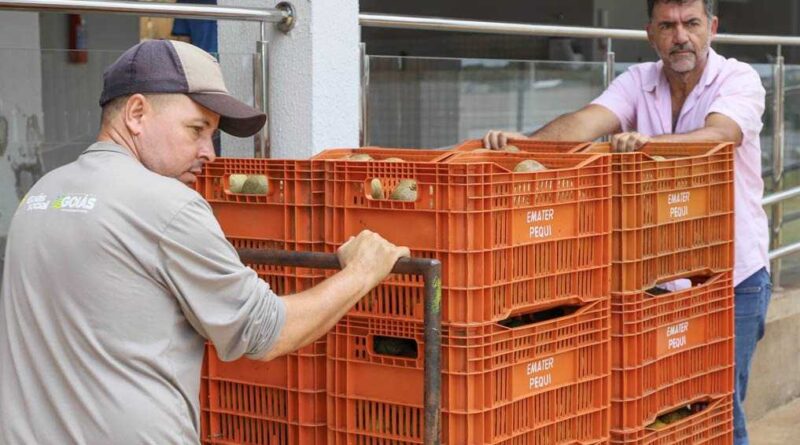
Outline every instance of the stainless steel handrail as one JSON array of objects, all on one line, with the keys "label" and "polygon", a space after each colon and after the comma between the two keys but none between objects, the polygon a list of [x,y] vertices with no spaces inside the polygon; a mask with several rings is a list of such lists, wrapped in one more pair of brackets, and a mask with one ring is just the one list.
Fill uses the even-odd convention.
[{"label": "stainless steel handrail", "polygon": [[772,261],[778,260],[783,258],[800,252],[800,242],[794,244],[783,246],[769,252],[769,259]]},{"label": "stainless steel handrail", "polygon": [[72,13],[109,13],[186,18],[255,21],[279,23],[286,23],[293,19],[291,11],[287,9],[273,8],[266,8],[260,9],[223,6],[122,1],[86,0],[0,0],[0,10],[11,10],[41,12]]},{"label": "stainless steel handrail", "polygon": [[[647,40],[646,32],[642,30],[636,30],[611,28],[584,27],[483,21],[395,15],[374,13],[360,13],[359,18],[360,25],[366,27],[461,32],[557,37],[590,38],[633,40]],[[800,46],[800,37],[744,34],[718,34],[713,41],[720,43],[751,45],[777,45]]]},{"label": "stainless steel handrail", "polygon": [[762,201],[762,206],[768,206],[776,204],[784,201],[790,199],[800,196],[800,187],[797,187],[775,193],[771,195],[764,197]]},{"label": "stainless steel handrail", "polygon": [[[268,79],[267,64],[268,44],[266,40],[268,23],[274,23],[281,32],[288,33],[294,26],[296,19],[293,6],[288,2],[281,2],[274,8],[255,9],[225,6],[119,1],[95,0],[0,0],[0,11],[7,10],[53,13],[104,13],[181,18],[249,21],[260,22],[260,39],[257,44],[258,59],[254,65],[254,82],[257,106],[269,116]],[[268,124],[254,137],[254,157],[268,156],[270,151],[269,129]]]}]

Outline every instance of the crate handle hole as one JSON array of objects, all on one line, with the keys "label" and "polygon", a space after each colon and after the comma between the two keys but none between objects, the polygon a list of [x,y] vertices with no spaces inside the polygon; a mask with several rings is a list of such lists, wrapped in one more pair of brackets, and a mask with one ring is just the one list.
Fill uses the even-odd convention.
[{"label": "crate handle hole", "polygon": [[418,344],[414,339],[397,337],[379,336],[373,336],[372,340],[373,352],[377,355],[417,359],[418,357]]},{"label": "crate handle hole", "polygon": [[[225,175],[223,184],[224,194],[229,195],[261,196],[272,196],[278,191],[282,193],[284,186],[284,181],[271,178],[267,175],[261,174],[232,173]],[[240,175],[248,178],[251,176],[261,176],[266,178],[266,193],[253,193],[235,192],[231,190],[231,175]]]},{"label": "crate handle hole", "polygon": [[[363,189],[365,195],[368,200],[383,200],[403,202],[416,202],[419,198],[419,190],[417,181],[412,178],[385,178],[376,177],[372,178],[367,178],[364,184]],[[404,189],[401,191],[397,190],[400,188]]]},{"label": "crate handle hole", "polygon": [[644,292],[649,296],[658,296],[686,290],[698,286],[703,285],[713,277],[708,275],[698,275],[682,278],[672,279],[659,283]]},{"label": "crate handle hole", "polygon": [[674,423],[676,423],[695,415],[707,409],[710,404],[707,402],[696,402],[678,408],[657,416],[656,420],[651,424],[647,425],[646,429],[657,430],[665,428]]},{"label": "crate handle hole", "polygon": [[534,324],[550,321],[568,316],[573,314],[579,310],[581,306],[573,305],[563,305],[533,312],[515,315],[498,322],[501,325],[508,328],[517,328]]}]

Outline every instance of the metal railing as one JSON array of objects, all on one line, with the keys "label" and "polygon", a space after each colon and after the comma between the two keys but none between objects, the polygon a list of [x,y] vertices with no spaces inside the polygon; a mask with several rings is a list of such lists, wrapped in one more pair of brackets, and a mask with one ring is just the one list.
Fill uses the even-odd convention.
[{"label": "metal railing", "polygon": [[[360,13],[359,18],[360,25],[366,27],[436,31],[461,32],[552,37],[588,38],[647,41],[646,31],[625,29],[548,25],[467,20],[409,16],[372,13]],[[718,43],[773,46],[777,45],[800,46],[800,37],[744,34],[718,34],[714,41]]]},{"label": "metal railing", "polygon": [[[373,13],[360,13],[359,18],[360,25],[366,27],[434,31],[480,33],[550,37],[559,37],[605,39],[607,51],[606,58],[605,85],[611,84],[615,71],[615,55],[612,49],[612,39],[647,41],[647,33],[642,30],[528,24],[394,15]],[[715,43],[776,46],[776,61],[774,67],[775,92],[772,104],[773,112],[776,117],[773,132],[773,163],[772,170],[775,189],[780,190],[783,184],[784,162],[784,121],[783,116],[785,96],[784,86],[785,76],[784,59],[782,55],[782,46],[800,46],[800,37],[744,34],[718,34],[714,39]],[[771,240],[772,279],[776,286],[780,281],[781,267],[781,258],[800,252],[800,242],[787,246],[782,246],[783,204],[785,200],[800,196],[800,186],[765,197],[762,205],[772,207]],[[366,129],[366,116],[363,115],[361,124]]]},{"label": "metal railing", "polygon": [[[121,1],[89,0],[0,0],[0,11],[7,10],[52,13],[103,13],[197,19],[206,19],[248,21],[260,22],[260,40],[256,42],[257,59],[254,63],[254,94],[256,107],[269,116],[268,59],[267,25],[272,24],[285,33],[292,29],[296,21],[295,11],[291,3],[281,2],[274,8],[257,9],[226,6],[164,3]],[[254,139],[254,157],[268,157],[270,149],[268,122]]]},{"label": "metal railing", "polygon": [[[86,0],[0,0],[0,10],[13,10],[37,12],[86,13],[90,12],[228,20],[256,21],[261,23],[261,36],[256,49],[259,59],[255,65],[254,83],[257,107],[269,115],[267,24],[273,23],[286,33],[294,26],[296,19],[291,3],[283,2],[274,7],[261,9],[220,6],[120,1]],[[407,16],[371,13],[360,13],[359,20],[360,26],[369,27],[434,31],[463,32],[552,37],[597,38],[607,40],[606,85],[613,80],[615,59],[611,44],[613,39],[646,41],[648,37],[643,30],[545,25]],[[717,34],[715,43],[776,46],[775,83],[776,87],[772,106],[777,118],[773,133],[773,175],[776,187],[780,188],[784,171],[784,137],[783,118],[785,73],[782,46],[800,46],[800,37],[744,34]],[[767,196],[763,205],[773,207],[771,258],[777,260],[773,267],[773,277],[778,283],[780,275],[780,258],[800,251],[800,243],[789,246],[780,246],[783,217],[783,201],[800,196],[800,187]],[[268,129],[266,125],[255,141],[254,153],[256,157],[269,155]],[[361,137],[366,137],[366,106],[362,97]],[[365,93],[370,81],[365,73],[362,77],[362,93]],[[362,67],[368,67],[368,63],[362,63]]]},{"label": "metal railing", "polygon": [[293,20],[293,12],[285,8],[277,8],[255,9],[223,6],[143,2],[91,0],[0,0],[0,9],[52,13],[106,13],[153,16],[198,19],[208,19],[254,21],[277,23],[286,23]]}]

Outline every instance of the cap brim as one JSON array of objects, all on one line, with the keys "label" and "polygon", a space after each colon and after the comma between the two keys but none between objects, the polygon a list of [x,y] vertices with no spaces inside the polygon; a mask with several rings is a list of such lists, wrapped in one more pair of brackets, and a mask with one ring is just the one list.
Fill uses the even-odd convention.
[{"label": "cap brim", "polygon": [[188,96],[197,103],[220,115],[219,129],[231,135],[239,137],[246,137],[251,136],[258,132],[264,125],[266,121],[266,115],[262,112],[226,94],[218,93],[189,93]]}]

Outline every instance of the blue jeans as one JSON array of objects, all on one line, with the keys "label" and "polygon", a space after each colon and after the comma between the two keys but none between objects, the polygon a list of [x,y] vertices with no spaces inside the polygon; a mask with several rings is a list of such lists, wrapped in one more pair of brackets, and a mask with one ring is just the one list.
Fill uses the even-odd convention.
[{"label": "blue jeans", "polygon": [[763,268],[735,286],[735,356],[736,362],[735,373],[734,416],[734,445],[749,445],[745,419],[742,404],[745,399],[752,357],[757,343],[764,335],[766,314],[772,291],[770,274]]}]

